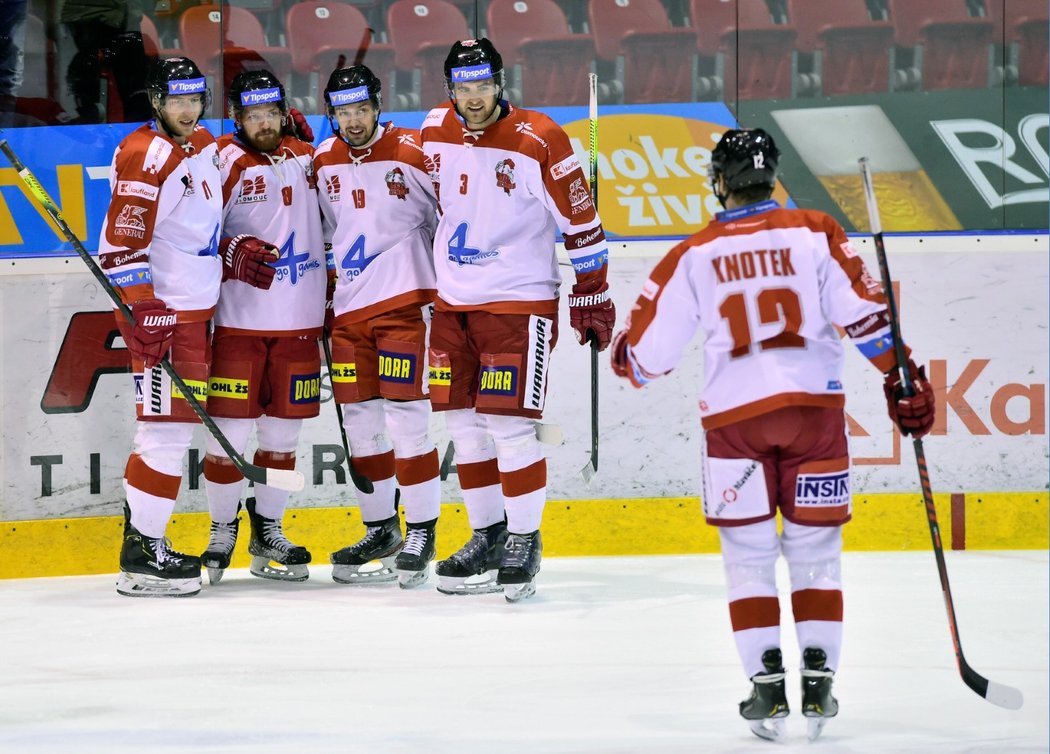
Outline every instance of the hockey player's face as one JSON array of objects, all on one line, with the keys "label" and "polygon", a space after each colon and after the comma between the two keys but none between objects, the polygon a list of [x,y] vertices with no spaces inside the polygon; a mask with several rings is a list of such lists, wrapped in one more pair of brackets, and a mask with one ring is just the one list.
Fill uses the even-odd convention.
[{"label": "hockey player's face", "polygon": [[276,149],[282,138],[282,121],[284,116],[279,107],[273,104],[262,104],[245,107],[241,112],[240,124],[246,139],[251,146],[262,152],[270,152]]},{"label": "hockey player's face", "polygon": [[198,94],[190,95],[170,95],[166,97],[160,107],[159,112],[176,141],[182,142],[192,134],[196,125],[203,113],[204,101],[202,96]]},{"label": "hockey player's face", "polygon": [[374,133],[379,113],[370,100],[364,102],[337,106],[334,112],[341,134],[351,146],[360,147],[367,143]]},{"label": "hockey player's face", "polygon": [[465,120],[468,127],[475,130],[482,129],[493,123],[498,117],[498,86],[493,78],[479,81],[467,82],[455,82],[452,89],[456,108],[461,117]]}]

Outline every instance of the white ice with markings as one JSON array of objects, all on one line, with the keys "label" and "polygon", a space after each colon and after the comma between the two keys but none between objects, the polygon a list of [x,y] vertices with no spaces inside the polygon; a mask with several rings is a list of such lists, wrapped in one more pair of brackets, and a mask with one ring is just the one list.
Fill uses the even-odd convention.
[{"label": "white ice with markings", "polygon": [[[715,555],[619,558],[547,558],[534,597],[512,606],[499,595],[443,597],[430,584],[417,590],[339,586],[330,580],[330,566],[313,566],[308,583],[285,584],[253,578],[244,570],[230,570],[222,582],[191,599],[127,599],[115,594],[112,576],[1,581],[0,752],[431,752],[457,754],[503,751],[578,753],[701,752],[1047,752],[1050,733],[1048,718],[1048,553],[1041,551],[947,553],[964,651],[973,668],[994,681],[1021,688],[1026,704],[1016,713],[995,707],[968,690],[957,672],[932,553],[848,553],[844,559],[846,629],[842,665],[834,687],[842,709],[816,743],[809,743],[799,705],[798,649],[789,623],[783,638],[791,706],[786,747],[754,738],[736,710],[748,690],[731,638],[720,559]],[[781,571],[782,616],[791,621],[785,569]]]}]

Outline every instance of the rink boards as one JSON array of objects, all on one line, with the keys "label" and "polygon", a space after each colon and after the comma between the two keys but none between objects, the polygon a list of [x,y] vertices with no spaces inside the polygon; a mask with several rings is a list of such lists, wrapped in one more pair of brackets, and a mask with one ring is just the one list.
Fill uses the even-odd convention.
[{"label": "rink boards", "polygon": [[[925,445],[945,549],[1047,548],[1047,383],[1050,318],[1047,234],[889,236],[887,244],[907,341],[926,364],[939,401],[937,422]],[[111,322],[107,300],[77,258],[6,260],[0,271],[0,536],[0,578],[115,571],[123,493],[120,482],[133,431],[131,379],[119,343],[99,342]],[[611,374],[604,353],[600,361],[601,433],[599,472],[588,486],[579,473],[590,452],[589,357],[576,343],[563,305],[543,420],[561,425],[566,443],[546,447],[550,500],[543,523],[547,555],[614,555],[711,552],[717,548],[717,533],[703,523],[698,504],[700,439],[696,402],[703,359],[696,341],[678,369],[639,392]],[[847,550],[901,550],[929,548],[930,538],[910,444],[894,432],[886,416],[880,375],[848,344],[845,379],[853,474],[854,521],[846,529]],[[305,424],[297,462],[308,487],[292,496],[287,530],[311,549],[319,562],[360,534],[354,495],[340,466],[341,443],[325,374],[321,416]],[[665,241],[611,245],[610,285],[621,323],[654,263],[672,245]],[[175,546],[191,551],[203,546],[207,527],[200,469],[204,442],[198,429],[171,532]],[[447,507],[439,531],[439,552],[457,548],[468,536],[455,475],[441,487]],[[432,433],[440,454],[449,442],[440,416],[432,419]],[[868,236],[852,239],[872,271],[876,269]]]}]

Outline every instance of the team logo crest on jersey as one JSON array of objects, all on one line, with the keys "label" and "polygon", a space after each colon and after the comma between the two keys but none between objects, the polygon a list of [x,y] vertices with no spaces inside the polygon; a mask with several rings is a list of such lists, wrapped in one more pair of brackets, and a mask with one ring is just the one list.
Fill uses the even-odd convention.
[{"label": "team logo crest on jersey", "polygon": [[235,203],[239,205],[244,204],[260,202],[267,200],[266,192],[267,188],[264,176],[260,174],[254,178],[246,178],[242,181],[240,194]]},{"label": "team logo crest on jersey", "polygon": [[114,221],[114,234],[120,236],[128,236],[139,239],[144,238],[146,228],[143,216],[146,212],[146,208],[128,204],[123,207]]},{"label": "team logo crest on jersey", "polygon": [[396,167],[385,174],[385,179],[390,195],[396,197],[400,200],[404,201],[409,193],[404,174],[400,167]]},{"label": "team logo crest on jersey", "polygon": [[333,176],[329,178],[325,178],[325,188],[329,201],[335,202],[340,200],[341,196],[340,180],[338,176]]},{"label": "team logo crest on jersey", "polygon": [[517,123],[514,129],[519,133],[529,137],[541,144],[545,148],[549,147],[547,143],[544,139],[534,132],[532,124],[528,123]]},{"label": "team logo crest on jersey", "polygon": [[188,173],[181,179],[184,185],[184,196],[193,196],[195,193],[195,188],[192,173]]},{"label": "team logo crest on jersey", "polygon": [[589,209],[592,205],[591,197],[589,192],[584,184],[583,178],[578,178],[569,185],[569,196],[572,214],[577,215]]},{"label": "team logo crest on jersey", "polygon": [[514,182],[514,170],[515,166],[514,161],[508,158],[500,161],[496,166],[495,170],[496,176],[496,185],[509,195],[516,186]]}]

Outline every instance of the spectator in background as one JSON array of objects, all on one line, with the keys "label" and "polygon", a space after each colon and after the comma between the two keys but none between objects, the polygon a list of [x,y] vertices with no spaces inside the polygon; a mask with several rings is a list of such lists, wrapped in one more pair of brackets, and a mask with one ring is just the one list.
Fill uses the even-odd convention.
[{"label": "spectator in background", "polygon": [[60,19],[70,32],[77,49],[68,67],[67,78],[77,109],[77,123],[99,123],[106,120],[104,113],[100,112],[100,81],[103,75],[103,64],[113,73],[123,108],[123,122],[138,122],[148,120],[152,113],[145,89],[145,77],[148,65],[140,28],[142,12],[133,1],[121,0],[66,0],[62,7]]},{"label": "spectator in background", "polygon": [[25,28],[27,13],[27,0],[0,0],[0,127],[7,127],[11,125],[15,102],[23,80]]}]

